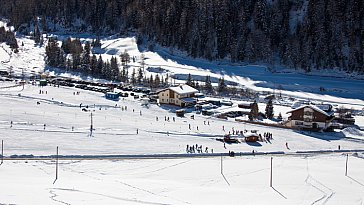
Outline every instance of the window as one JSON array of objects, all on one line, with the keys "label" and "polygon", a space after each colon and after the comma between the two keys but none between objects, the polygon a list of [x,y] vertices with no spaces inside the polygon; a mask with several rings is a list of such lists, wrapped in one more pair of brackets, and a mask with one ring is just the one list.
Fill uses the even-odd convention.
[{"label": "window", "polygon": [[304,114],[304,115],[308,116],[312,116],[313,114],[313,113],[309,111],[305,111]]},{"label": "window", "polygon": [[162,96],[164,96],[164,93],[162,93]]},{"label": "window", "polygon": [[312,122],[312,119],[310,118],[304,118],[304,122]]},{"label": "window", "polygon": [[299,121],[295,121],[295,125],[303,125],[303,122]]},{"label": "window", "polygon": [[164,99],[162,99],[162,102],[164,102]]}]

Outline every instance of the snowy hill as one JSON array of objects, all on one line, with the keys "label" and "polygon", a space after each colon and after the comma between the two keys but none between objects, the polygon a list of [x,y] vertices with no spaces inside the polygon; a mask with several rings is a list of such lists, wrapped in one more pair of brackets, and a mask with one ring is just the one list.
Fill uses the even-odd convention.
[{"label": "snowy hill", "polygon": [[[175,76],[176,82],[180,82],[184,83],[189,73],[193,74],[195,79],[203,81],[207,74],[217,81],[220,77],[224,77],[227,82],[232,82],[244,87],[259,91],[280,92],[284,95],[306,99],[321,100],[337,104],[345,104],[349,107],[362,108],[364,104],[364,91],[360,88],[364,87],[364,81],[352,79],[333,77],[324,77],[317,75],[308,75],[292,72],[288,73],[284,72],[273,73],[269,72],[265,66],[255,65],[237,65],[224,62],[211,62],[200,59],[194,59],[184,56],[184,54],[175,52],[172,53],[167,49],[157,46],[154,52],[141,50],[136,43],[135,37],[120,38],[115,36],[110,36],[112,37],[101,39],[101,49],[93,49],[94,54],[101,55],[103,59],[111,59],[112,56],[117,57],[126,50],[130,56],[135,56],[136,62],[130,62],[129,75],[134,68],[140,68],[140,55],[145,54],[145,67],[160,68],[164,71],[163,73],[157,72],[156,69],[147,70],[145,75],[156,74]],[[27,37],[20,36],[18,39],[19,45],[24,44],[24,46],[20,46],[20,53],[14,54],[6,45],[2,44],[0,48],[0,52],[1,70],[8,70],[11,66],[16,74],[20,75],[23,68],[25,73],[32,75],[41,72],[47,72],[52,75],[56,75],[88,79],[94,79],[87,76],[83,76],[78,73],[65,72],[58,69],[44,69],[45,48],[33,44],[35,43]],[[87,40],[91,41],[90,35],[80,34],[72,37],[79,37],[83,42]],[[62,36],[58,35],[59,40],[69,37],[69,35]],[[321,87],[325,88],[325,92],[320,91]]]}]

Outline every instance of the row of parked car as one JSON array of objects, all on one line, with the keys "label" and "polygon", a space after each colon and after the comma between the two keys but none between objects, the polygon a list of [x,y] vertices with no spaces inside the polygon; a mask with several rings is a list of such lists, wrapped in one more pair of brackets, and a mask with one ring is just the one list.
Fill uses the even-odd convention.
[{"label": "row of parked car", "polygon": [[213,115],[215,112],[209,110],[215,109],[222,106],[231,106],[234,104],[230,101],[226,100],[222,100],[208,99],[210,100],[205,100],[201,101],[201,100],[195,105],[195,109],[197,114],[209,115]]},{"label": "row of parked car", "polygon": [[[95,82],[83,81],[71,79],[56,78],[51,80],[50,79],[50,83],[56,85],[71,87],[80,88],[78,89],[90,90],[92,91],[105,93],[110,92],[114,90],[114,88],[117,88],[123,91],[128,91],[133,92],[129,94],[134,97],[134,93],[153,94],[150,89],[142,87],[135,87],[131,85],[125,85],[109,83],[103,83]],[[125,92],[121,92],[118,94],[122,97],[128,97],[129,93]]]}]

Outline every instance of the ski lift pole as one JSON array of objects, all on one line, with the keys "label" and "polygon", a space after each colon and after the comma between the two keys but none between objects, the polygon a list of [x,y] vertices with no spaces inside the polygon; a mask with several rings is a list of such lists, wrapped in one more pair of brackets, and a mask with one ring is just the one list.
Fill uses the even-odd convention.
[{"label": "ski lift pole", "polygon": [[272,163],[273,165],[273,157],[271,157],[271,163],[270,176],[270,187],[274,187],[272,185],[272,178],[273,168]]},{"label": "ski lift pole", "polygon": [[3,150],[3,139],[1,142],[1,163],[0,164],[3,164],[4,153]]},{"label": "ski lift pole", "polygon": [[348,168],[348,156],[349,156],[347,153],[346,158],[346,163],[345,172],[345,176],[347,176]]},{"label": "ski lift pole", "polygon": [[90,131],[90,137],[92,137],[93,129],[93,114],[91,111],[91,118]]},{"label": "ski lift pole", "polygon": [[53,183],[53,184],[57,181],[58,177],[58,147],[57,145],[56,154],[56,168],[55,179]]}]

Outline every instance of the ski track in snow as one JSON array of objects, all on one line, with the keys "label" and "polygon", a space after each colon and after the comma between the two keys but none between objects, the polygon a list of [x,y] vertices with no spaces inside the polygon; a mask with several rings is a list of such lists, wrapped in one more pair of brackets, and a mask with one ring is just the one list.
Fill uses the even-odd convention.
[{"label": "ski track in snow", "polygon": [[[323,196],[316,200],[311,203],[311,205],[314,205],[320,202],[321,200],[323,205],[327,203],[334,195],[335,193],[333,190],[326,186],[316,179],[311,175],[309,169],[308,160],[306,157],[306,164],[307,176],[305,180],[305,184],[306,183],[313,187],[317,190],[323,194]],[[325,201],[322,201],[323,200]]]},{"label": "ski track in snow", "polygon": [[50,199],[58,203],[64,204],[67,205],[72,205],[70,204],[60,200],[56,199],[58,195],[54,192],[57,192],[54,190],[50,190],[49,192],[51,196],[50,195]]},{"label": "ski track in snow", "polygon": [[[73,189],[72,189],[53,188],[52,187],[51,191],[64,192],[74,192],[80,194],[92,195],[99,196],[116,200],[126,202],[130,202],[139,204],[156,205],[166,205],[165,203],[161,203],[151,202],[134,199],[125,198],[117,196],[113,196],[94,192],[90,192]],[[62,201],[56,200],[55,201],[65,204],[70,205],[72,205]],[[57,195],[53,193],[52,194],[56,197]]]},{"label": "ski track in snow", "polygon": [[[161,195],[151,191],[135,186],[120,180],[112,180],[123,185],[139,191],[140,191],[159,197],[163,197],[168,199],[172,199],[177,201],[182,202],[185,204],[190,204],[189,202],[183,201],[178,199],[163,195]],[[99,181],[104,181],[105,179],[98,177],[96,177],[90,174],[87,174],[83,171],[77,171],[76,169],[72,168],[69,166],[66,167],[62,167],[63,170],[89,177],[90,178]],[[147,172],[142,172],[142,174],[148,174],[153,173],[167,169],[173,167],[189,162],[191,160],[187,160],[182,162],[171,165],[164,167],[158,169],[153,171]],[[144,202],[137,200],[134,202],[141,203],[153,204],[157,204],[159,203]],[[99,196],[112,197],[110,196],[101,194],[93,193],[91,194],[101,195]],[[127,201],[129,201],[129,199],[123,198],[124,199]],[[85,193],[91,193],[89,192],[82,192]],[[144,167],[140,168],[138,169],[144,169],[142,168]],[[77,190],[77,191],[81,192],[82,191]]]}]

